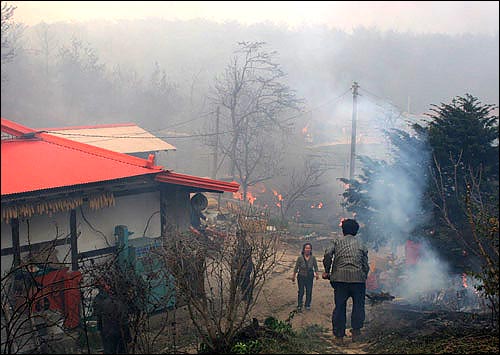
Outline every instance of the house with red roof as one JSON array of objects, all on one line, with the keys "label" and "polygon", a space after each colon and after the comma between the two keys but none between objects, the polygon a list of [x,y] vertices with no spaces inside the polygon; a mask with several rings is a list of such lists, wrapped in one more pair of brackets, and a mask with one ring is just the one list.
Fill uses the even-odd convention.
[{"label": "house with red roof", "polygon": [[121,124],[105,124],[82,126],[59,127],[47,128],[38,128],[37,130],[42,130],[56,136],[61,136],[65,138],[118,152],[145,158],[152,154],[175,151],[176,147],[133,123],[123,123]]},{"label": "house with red roof", "polygon": [[212,192],[216,193],[236,192],[240,186],[236,183],[177,173],[155,164],[154,154],[145,159],[100,147],[24,126],[12,121],[1,118],[2,137],[1,146],[1,246],[2,270],[8,269],[12,264],[19,265],[24,255],[51,243],[55,243],[58,260],[70,264],[72,270],[78,270],[78,261],[110,252],[115,244],[115,226],[125,226],[134,233],[131,238],[163,236],[170,224],[181,230],[189,229],[191,208],[190,197],[193,193]]}]

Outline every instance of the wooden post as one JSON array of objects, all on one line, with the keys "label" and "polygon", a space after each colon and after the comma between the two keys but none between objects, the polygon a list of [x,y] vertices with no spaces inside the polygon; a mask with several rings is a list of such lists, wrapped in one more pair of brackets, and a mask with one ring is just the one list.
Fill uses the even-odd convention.
[{"label": "wooden post", "polygon": [[21,264],[20,248],[19,231],[19,219],[17,218],[11,218],[10,222],[12,229],[12,240],[13,260],[13,264],[15,268]]},{"label": "wooden post", "polygon": [[166,198],[167,194],[165,186],[161,186],[160,189],[160,212],[161,232],[161,236],[163,239],[166,235],[167,229],[167,202]]},{"label": "wooden post", "polygon": [[350,180],[354,179],[355,171],[355,163],[356,141],[356,130],[357,108],[357,102],[358,90],[359,86],[357,82],[353,82],[352,88],[353,96],[353,100],[352,121],[351,142],[350,165],[350,169],[349,178]]},{"label": "wooden post", "polygon": [[77,236],[76,211],[75,208],[74,210],[73,208],[70,213],[70,225],[71,255],[72,271],[77,271],[78,269],[78,257]]}]

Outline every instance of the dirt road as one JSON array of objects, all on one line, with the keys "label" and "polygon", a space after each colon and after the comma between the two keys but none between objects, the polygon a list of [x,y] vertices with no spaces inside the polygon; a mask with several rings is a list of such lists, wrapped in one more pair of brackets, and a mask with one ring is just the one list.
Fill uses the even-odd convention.
[{"label": "dirt road", "polygon": [[[297,302],[297,283],[292,283],[291,278],[296,259],[300,254],[302,244],[306,241],[299,239],[283,243],[283,249],[278,252],[284,253],[277,266],[268,281],[251,313],[251,318],[256,318],[262,323],[267,317],[272,316],[283,321],[287,319],[292,311],[296,310]],[[319,335],[328,345],[327,353],[336,354],[366,354],[363,350],[367,343],[351,343],[349,328],[347,332],[346,345],[341,347],[332,345],[332,333],[331,316],[333,308],[333,290],[330,285],[329,281],[320,279],[314,281],[311,310],[295,314],[291,321],[294,330],[298,331],[303,328],[314,325],[320,326],[325,331]],[[320,274],[323,270],[322,261],[325,248],[329,243],[329,239],[319,240],[310,240],[313,246],[313,253],[317,257]],[[193,330],[189,328],[190,321],[185,311],[179,309],[177,313],[178,334],[190,334]],[[196,348],[192,346],[183,347],[183,352],[196,353]],[[347,328],[351,327],[349,317],[351,305],[349,300],[348,305],[348,317]],[[370,312],[369,306],[367,306],[367,318],[369,318]]]},{"label": "dirt road", "polygon": [[[263,320],[270,315],[280,320],[286,320],[291,312],[295,310],[297,305],[297,283],[292,283],[291,278],[296,259],[300,254],[301,248],[303,241],[284,244],[284,254],[279,264],[276,268],[271,278],[268,282],[253,312],[253,317]],[[296,313],[292,318],[291,323],[294,329],[299,329],[315,324],[321,326],[325,331],[322,336],[326,342],[331,343],[332,337],[332,333],[331,316],[334,304],[333,301],[333,290],[328,280],[325,280],[321,279],[314,281],[311,310],[304,310],[300,313]],[[331,347],[332,353],[361,354],[366,353],[361,349],[367,344],[361,343],[351,343],[349,330],[347,330],[346,346],[340,347],[333,345]],[[313,248],[313,254],[317,257],[320,274],[323,270],[322,262],[324,250],[327,242],[317,242],[311,241]],[[351,305],[349,300],[348,307],[348,315],[347,328],[351,327],[349,318]],[[369,310],[367,306],[367,318],[369,318]]]}]

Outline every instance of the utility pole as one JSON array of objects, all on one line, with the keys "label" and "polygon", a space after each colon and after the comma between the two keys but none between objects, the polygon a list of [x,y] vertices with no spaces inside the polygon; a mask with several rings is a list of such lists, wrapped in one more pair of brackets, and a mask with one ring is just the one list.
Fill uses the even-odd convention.
[{"label": "utility pole", "polygon": [[219,106],[217,106],[216,115],[216,125],[215,140],[214,153],[213,160],[212,179],[216,179],[217,172],[218,158],[218,153],[219,133],[219,114],[220,116]]},{"label": "utility pole", "polygon": [[[217,174],[218,156],[219,134],[219,124],[220,110],[219,106],[217,106],[216,115],[216,129],[215,140],[214,153],[213,162],[212,179],[216,179]],[[220,210],[221,198],[221,194],[216,194],[218,195],[217,200],[217,209]]]},{"label": "utility pole", "polygon": [[358,90],[359,86],[357,82],[353,82],[352,88],[353,98],[352,122],[351,141],[350,165],[349,179],[351,180],[354,178],[355,168],[355,162],[356,140],[356,129],[357,107],[357,102]]}]

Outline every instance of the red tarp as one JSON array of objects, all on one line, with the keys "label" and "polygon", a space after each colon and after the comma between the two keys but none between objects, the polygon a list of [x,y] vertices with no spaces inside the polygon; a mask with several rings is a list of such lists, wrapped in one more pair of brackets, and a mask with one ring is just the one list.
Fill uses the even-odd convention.
[{"label": "red tarp", "polygon": [[35,281],[42,287],[39,289],[35,288],[31,290],[31,297],[33,297],[32,312],[39,312],[43,310],[48,303],[48,308],[53,311],[58,311],[65,315],[64,327],[71,329],[79,325],[79,307],[81,299],[79,284],[82,276],[80,271],[68,272],[66,267],[64,269],[53,271],[41,276],[35,277]]},{"label": "red tarp", "polygon": [[421,243],[414,242],[410,240],[407,240],[405,247],[406,265],[416,265],[418,262],[420,258],[421,248]]},{"label": "red tarp", "polygon": [[377,291],[379,287],[379,286],[376,273],[374,272],[370,272],[368,275],[366,282],[366,289],[369,291]]}]

